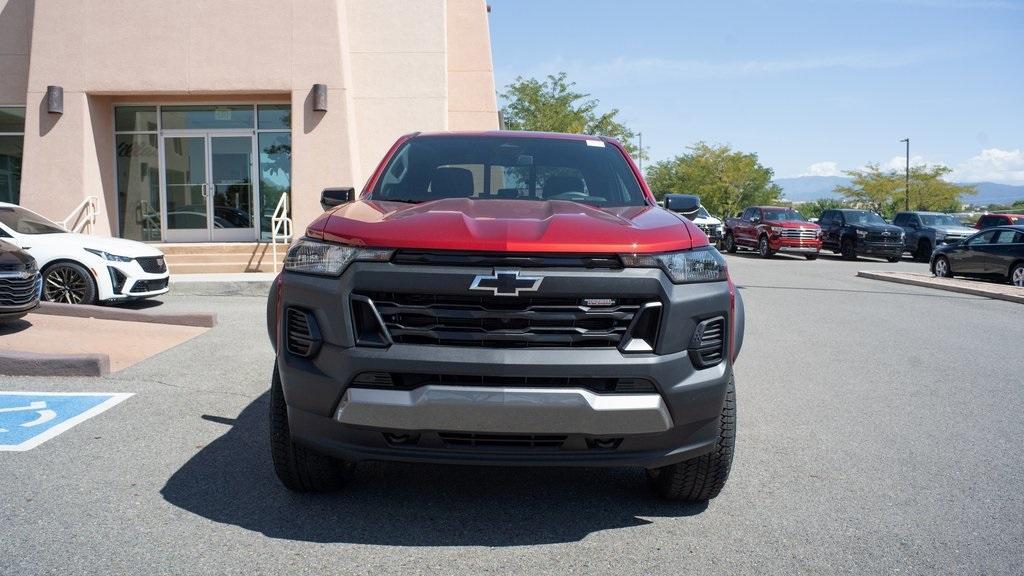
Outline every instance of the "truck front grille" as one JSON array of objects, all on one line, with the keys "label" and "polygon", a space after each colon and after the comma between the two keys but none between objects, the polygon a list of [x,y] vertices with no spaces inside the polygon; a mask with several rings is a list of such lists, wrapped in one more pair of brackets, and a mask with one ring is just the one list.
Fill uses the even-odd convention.
[{"label": "truck front grille", "polygon": [[813,229],[785,228],[781,230],[780,236],[784,238],[808,240],[813,240],[817,238],[817,230]]},{"label": "truck front grille", "polygon": [[38,273],[33,276],[26,279],[10,277],[0,279],[0,306],[20,307],[31,303],[35,298],[39,290],[40,276]]},{"label": "truck front grille", "polygon": [[902,244],[902,239],[898,233],[888,232],[890,233],[869,233],[865,239],[866,242],[877,244],[890,245],[898,245]]},{"label": "truck front grille", "polygon": [[444,444],[449,447],[478,447],[501,448],[549,448],[554,449],[561,448],[568,436],[562,435],[485,434],[452,432],[440,432],[438,435]]},{"label": "truck front grille", "polygon": [[413,390],[422,386],[431,385],[513,388],[581,388],[596,393],[636,394],[641,393],[656,393],[654,383],[647,379],[627,377],[623,378],[543,377],[492,376],[385,372],[362,372],[353,379],[350,386],[365,388]]},{"label": "truck front grille", "polygon": [[500,348],[584,347],[589,348],[616,347],[628,330],[634,317],[646,301],[641,299],[610,299],[602,305],[590,305],[583,299],[571,297],[498,297],[381,292],[361,294],[372,300],[394,343]]}]

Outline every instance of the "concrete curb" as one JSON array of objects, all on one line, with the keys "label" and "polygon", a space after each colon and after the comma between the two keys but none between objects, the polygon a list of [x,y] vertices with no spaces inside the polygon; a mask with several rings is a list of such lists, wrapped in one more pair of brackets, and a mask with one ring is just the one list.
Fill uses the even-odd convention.
[{"label": "concrete curb", "polygon": [[173,314],[127,309],[105,306],[77,305],[48,302],[42,302],[32,313],[39,314],[126,321],[212,328],[216,324],[216,314],[210,313],[191,313]]},{"label": "concrete curb", "polygon": [[80,376],[99,377],[110,373],[110,364],[109,357],[104,354],[76,354],[72,355],[52,354],[12,351],[0,351],[0,374],[11,376],[53,376],[57,377]]},{"label": "concrete curb", "polygon": [[1024,291],[1008,285],[989,284],[982,281],[963,280],[952,278],[939,278],[926,275],[897,272],[887,272],[859,271],[856,276],[871,279],[924,287],[978,296],[1024,304]]},{"label": "concrete curb", "polygon": [[171,284],[170,294],[176,295],[203,296],[237,296],[266,298],[270,291],[273,281],[268,280],[264,281],[178,281]]}]

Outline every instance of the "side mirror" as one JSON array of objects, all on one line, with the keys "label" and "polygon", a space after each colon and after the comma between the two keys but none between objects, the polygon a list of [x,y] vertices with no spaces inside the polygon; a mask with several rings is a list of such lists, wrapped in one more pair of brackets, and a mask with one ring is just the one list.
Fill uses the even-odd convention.
[{"label": "side mirror", "polygon": [[908,227],[913,229],[917,229],[921,226],[916,222],[912,221],[908,223]]},{"label": "side mirror", "polygon": [[320,204],[325,211],[329,209],[352,201],[354,196],[355,190],[351,187],[342,187],[338,188],[326,188],[322,191]]},{"label": "side mirror", "polygon": [[753,216],[750,221],[753,224],[758,224],[761,222],[761,218],[758,216]]},{"label": "side mirror", "polygon": [[665,207],[669,210],[683,214],[687,218],[691,220],[695,219],[700,205],[700,201],[698,197],[693,195],[675,194],[669,194],[665,196]]}]

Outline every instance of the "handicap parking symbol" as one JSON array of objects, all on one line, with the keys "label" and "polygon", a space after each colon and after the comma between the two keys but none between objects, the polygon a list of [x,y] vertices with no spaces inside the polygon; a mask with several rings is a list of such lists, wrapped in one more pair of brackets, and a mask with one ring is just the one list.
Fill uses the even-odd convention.
[{"label": "handicap parking symbol", "polygon": [[37,392],[0,392],[0,451],[26,451],[68,430],[78,424],[103,412],[130,397],[131,393],[59,393]]}]

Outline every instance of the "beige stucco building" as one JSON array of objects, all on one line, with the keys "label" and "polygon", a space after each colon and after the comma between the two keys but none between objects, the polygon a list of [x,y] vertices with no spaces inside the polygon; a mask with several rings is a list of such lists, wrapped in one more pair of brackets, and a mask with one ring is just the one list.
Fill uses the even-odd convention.
[{"label": "beige stucco building", "polygon": [[319,213],[319,191],[329,186],[361,186],[393,141],[411,131],[495,129],[498,119],[485,0],[0,0],[0,201],[14,201],[54,219],[61,219],[90,197],[98,198],[95,232],[147,241],[254,241],[269,234],[269,218],[283,192],[290,192],[292,217],[299,231]]}]

